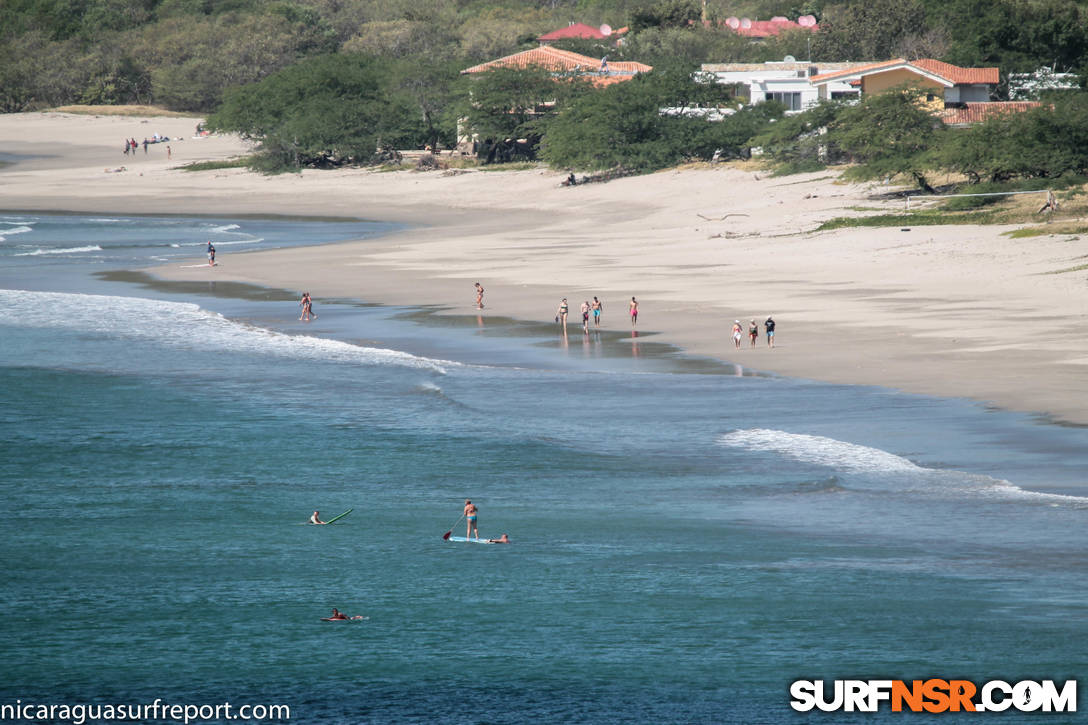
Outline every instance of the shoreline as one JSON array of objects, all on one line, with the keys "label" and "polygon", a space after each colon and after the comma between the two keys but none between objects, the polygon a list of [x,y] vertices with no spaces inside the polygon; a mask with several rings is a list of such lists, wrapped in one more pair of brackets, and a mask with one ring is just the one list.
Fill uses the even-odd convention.
[{"label": "shoreline", "polygon": [[[486,289],[483,314],[550,322],[562,296],[571,304],[570,337],[581,339],[578,305],[597,294],[605,305],[601,326],[613,332],[629,328],[625,306],[633,294],[640,301],[640,327],[658,332],[646,341],[673,344],[688,353],[779,375],[846,384],[875,385],[912,393],[969,399],[1070,424],[1088,426],[1088,402],[1070,394],[1088,384],[1088,270],[1057,274],[1088,254],[1088,240],[1066,234],[1017,241],[1001,234],[1015,227],[856,228],[814,232],[828,218],[898,211],[900,204],[871,197],[869,186],[841,183],[828,171],[778,179],[736,166],[674,170],[569,188],[558,185],[566,173],[549,171],[383,172],[355,169],[264,177],[239,169],[191,173],[176,168],[191,161],[227,158],[247,150],[239,140],[227,137],[177,141],[171,159],[139,153],[125,172],[103,174],[103,164],[120,163],[112,138],[141,135],[138,118],[39,113],[0,117],[0,152],[14,152],[58,134],[65,138],[65,158],[29,159],[0,170],[0,207],[22,211],[72,210],[76,213],[161,214],[373,219],[414,225],[384,237],[332,245],[218,255],[218,267],[145,269],[167,281],[230,280],[289,290],[308,288],[316,295],[407,306],[441,306],[449,314],[475,314],[472,283],[480,281]],[[760,322],[759,347],[734,350],[727,336],[733,320]],[[778,324],[776,349],[766,349],[762,321],[772,314]],[[192,128],[195,118],[149,120],[154,129]]]}]

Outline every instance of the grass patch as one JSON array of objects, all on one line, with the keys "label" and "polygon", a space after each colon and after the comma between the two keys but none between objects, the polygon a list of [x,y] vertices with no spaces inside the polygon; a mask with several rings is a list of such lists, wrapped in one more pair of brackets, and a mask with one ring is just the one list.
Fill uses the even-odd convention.
[{"label": "grass patch", "polygon": [[155,106],[141,105],[69,105],[50,109],[53,111],[73,114],[107,116],[145,116],[187,118],[198,118],[200,114],[176,112]]},{"label": "grass patch", "polygon": [[970,225],[999,223],[996,212],[951,213],[933,210],[897,214],[884,214],[865,217],[837,217],[822,224],[816,231],[862,227],[895,227],[945,225]]},{"label": "grass patch", "polygon": [[1055,235],[1076,235],[1088,233],[1088,226],[1080,225],[1062,225],[1049,225],[1023,228],[1006,232],[1005,235],[1013,239]]},{"label": "grass patch", "polygon": [[479,165],[477,170],[484,171],[514,171],[533,170],[545,167],[543,164],[536,162],[510,162],[512,163],[495,164]]},{"label": "grass patch", "polygon": [[1045,273],[1046,274],[1054,275],[1055,274],[1062,274],[1071,272],[1075,272],[1088,270],[1088,264],[1083,264],[1073,267],[1069,268]]},{"label": "grass patch", "polygon": [[184,171],[207,171],[232,168],[244,168],[249,166],[252,160],[252,156],[245,156],[222,160],[195,162],[178,167]]}]

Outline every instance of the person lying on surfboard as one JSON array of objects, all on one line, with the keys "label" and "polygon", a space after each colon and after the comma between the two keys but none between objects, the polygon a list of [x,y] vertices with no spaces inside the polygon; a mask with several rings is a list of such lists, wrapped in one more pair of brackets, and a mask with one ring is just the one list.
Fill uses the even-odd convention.
[{"label": "person lying on surfboard", "polygon": [[505,544],[510,543],[510,541],[507,534],[505,532],[500,538],[496,539],[488,539],[486,543],[500,543]]},{"label": "person lying on surfboard", "polygon": [[366,619],[361,615],[355,615],[350,617],[340,611],[336,608],[333,608],[331,617],[323,618],[323,621],[333,621],[356,620]]},{"label": "person lying on surfboard", "polygon": [[319,516],[319,511],[315,510],[309,519],[309,523],[314,524],[324,524],[327,522],[322,521]]}]

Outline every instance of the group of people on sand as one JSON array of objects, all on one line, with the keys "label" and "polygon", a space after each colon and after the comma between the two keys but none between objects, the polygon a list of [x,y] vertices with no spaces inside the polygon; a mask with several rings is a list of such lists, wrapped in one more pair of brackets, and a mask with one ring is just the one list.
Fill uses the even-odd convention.
[{"label": "group of people on sand", "polygon": [[[154,133],[151,139],[145,137],[142,144],[145,155],[147,154],[149,145],[170,141],[169,137]],[[130,153],[135,155],[141,144],[134,138],[124,139],[123,154],[127,155]],[[170,148],[168,145],[168,159],[170,155]]]},{"label": "group of people on sand", "polygon": [[[768,316],[764,323],[765,332],[768,346],[774,348],[775,328],[776,324],[772,317]],[[743,335],[743,328],[739,320],[735,320],[732,327],[732,338],[736,349],[740,348]],[[759,334],[759,326],[755,319],[751,319],[748,328],[748,335],[750,342],[750,347],[756,347]]]},{"label": "group of people on sand", "polygon": [[[582,320],[583,332],[588,334],[591,315],[595,331],[600,329],[603,304],[595,295],[592,302],[585,300],[581,305],[580,309]],[[555,322],[563,327],[564,332],[566,331],[569,312],[569,304],[567,298],[562,298],[555,315]],[[638,303],[635,297],[632,297],[629,307],[629,312],[632,326],[637,325],[638,309]]]},{"label": "group of people on sand", "polygon": [[309,292],[307,291],[302,293],[302,297],[299,304],[302,309],[302,313],[299,319],[301,321],[309,321],[318,317],[313,311],[313,305],[312,298]]}]

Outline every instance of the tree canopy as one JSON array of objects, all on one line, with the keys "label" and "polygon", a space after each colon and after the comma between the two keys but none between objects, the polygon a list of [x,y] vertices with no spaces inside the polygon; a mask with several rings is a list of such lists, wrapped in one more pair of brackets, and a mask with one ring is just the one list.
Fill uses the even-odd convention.
[{"label": "tree canopy", "polygon": [[418,135],[419,129],[406,122],[413,117],[406,107],[409,103],[391,87],[388,65],[381,60],[357,54],[336,54],[307,59],[258,82],[229,92],[220,109],[209,117],[207,125],[212,130],[233,132],[261,141],[261,153],[270,165],[292,167],[333,165],[349,161],[367,161],[383,145],[401,147]]}]

